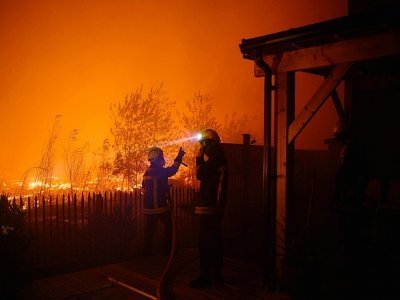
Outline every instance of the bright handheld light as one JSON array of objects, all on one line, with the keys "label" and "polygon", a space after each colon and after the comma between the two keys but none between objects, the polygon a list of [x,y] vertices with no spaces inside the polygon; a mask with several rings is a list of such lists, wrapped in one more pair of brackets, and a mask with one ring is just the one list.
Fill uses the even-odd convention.
[{"label": "bright handheld light", "polygon": [[[171,141],[167,141],[159,143],[158,144],[159,148],[160,147],[168,146],[176,144],[180,144],[183,142],[185,142],[193,140],[197,142],[197,141],[201,140],[202,136],[201,133],[197,133],[194,135],[189,137],[181,138]],[[181,162],[181,164],[187,167],[189,166],[186,163],[182,162]]]},{"label": "bright handheld light", "polygon": [[180,143],[190,141],[192,140],[199,141],[202,137],[201,133],[197,133],[194,135],[189,137],[181,138],[172,141],[168,141],[160,143],[159,142],[159,146],[168,146],[176,144],[182,144]]},{"label": "bright handheld light", "polygon": [[[196,133],[195,135],[183,138],[177,139],[172,141],[162,142],[164,143],[160,143],[157,145],[161,147],[168,146],[177,144],[181,144],[183,142],[185,142],[193,140],[198,141],[202,139],[201,133]],[[186,167],[189,166],[183,162],[180,163]]]}]

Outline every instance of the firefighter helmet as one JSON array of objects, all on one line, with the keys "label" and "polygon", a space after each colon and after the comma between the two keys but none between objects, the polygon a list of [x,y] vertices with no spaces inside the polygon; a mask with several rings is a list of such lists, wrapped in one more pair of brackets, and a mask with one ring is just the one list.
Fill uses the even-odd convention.
[{"label": "firefighter helmet", "polygon": [[205,140],[212,140],[218,143],[220,143],[220,138],[218,134],[215,130],[211,129],[206,129],[202,131],[201,136],[200,142],[204,141]]},{"label": "firefighter helmet", "polygon": [[161,148],[157,147],[153,146],[155,147],[150,148],[149,152],[148,153],[148,160],[151,164],[152,163],[160,159],[161,158],[163,158],[163,152]]}]

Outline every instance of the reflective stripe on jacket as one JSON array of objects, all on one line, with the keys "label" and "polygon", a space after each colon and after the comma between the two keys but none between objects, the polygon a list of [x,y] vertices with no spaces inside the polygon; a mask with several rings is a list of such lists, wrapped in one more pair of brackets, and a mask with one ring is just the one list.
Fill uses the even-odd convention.
[{"label": "reflective stripe on jacket", "polygon": [[168,200],[169,192],[168,177],[173,176],[177,171],[180,165],[174,164],[172,166],[164,168],[151,165],[146,171],[143,177],[142,186],[144,190],[144,214],[155,214],[164,213],[169,211],[169,205]]},{"label": "reflective stripe on jacket", "polygon": [[145,207],[144,212],[144,214],[160,214],[165,213],[169,211],[170,211],[170,207],[169,206],[165,206],[165,207],[150,209],[146,209]]},{"label": "reflective stripe on jacket", "polygon": [[214,156],[205,161],[203,157],[196,158],[196,163],[197,169],[196,176],[200,181],[199,200],[195,208],[195,213],[198,214],[222,215],[226,204],[227,192],[228,173],[227,162],[223,155],[222,150]]},{"label": "reflective stripe on jacket", "polygon": [[195,214],[204,215],[223,215],[224,213],[224,208],[220,207],[204,207],[196,206],[195,209]]}]

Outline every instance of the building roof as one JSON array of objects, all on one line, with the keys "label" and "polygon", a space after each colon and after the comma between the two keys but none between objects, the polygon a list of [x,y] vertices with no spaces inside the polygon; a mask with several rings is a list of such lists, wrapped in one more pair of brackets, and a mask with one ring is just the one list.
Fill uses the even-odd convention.
[{"label": "building roof", "polygon": [[269,55],[282,53],[288,51],[294,50],[327,44],[386,32],[399,31],[400,27],[400,15],[398,11],[392,11],[376,12],[373,14],[370,12],[362,14],[342,17],[301,27],[248,39],[243,39],[239,46],[242,54],[245,59],[255,60],[258,55]]}]

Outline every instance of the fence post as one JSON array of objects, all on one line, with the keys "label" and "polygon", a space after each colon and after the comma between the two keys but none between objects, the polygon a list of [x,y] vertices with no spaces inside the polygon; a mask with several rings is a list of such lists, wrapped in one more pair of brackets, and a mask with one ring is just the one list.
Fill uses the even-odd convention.
[{"label": "fence post", "polygon": [[128,208],[130,209],[130,215],[133,216],[134,216],[133,213],[133,209],[132,200],[133,194],[132,190],[129,194],[129,204]]},{"label": "fence post", "polygon": [[52,195],[49,195],[49,230],[50,240],[52,240],[52,232],[53,234],[52,225],[53,221],[52,220],[53,215],[52,211],[53,207],[52,202]]},{"label": "fence post", "polygon": [[128,196],[130,192],[125,192],[124,203],[124,210],[126,213],[127,210]]},{"label": "fence post", "polygon": [[38,208],[38,199],[37,195],[35,195],[34,202],[35,218],[35,232],[37,235],[38,231],[38,210],[37,212]]},{"label": "fence post", "polygon": [[88,257],[92,257],[93,243],[92,237],[93,233],[92,219],[90,215],[90,208],[91,198],[91,193],[88,194],[87,207],[87,211],[88,229],[88,235],[87,235],[89,240],[88,253]]},{"label": "fence post", "polygon": [[67,249],[68,257],[69,259],[72,251],[71,246],[71,238],[72,232],[71,228],[72,224],[71,219],[71,196],[74,196],[69,193],[67,197],[68,215],[68,227],[67,244]]},{"label": "fence post", "polygon": [[107,191],[104,191],[104,216],[107,216],[107,203],[108,199],[107,195]]},{"label": "fence post", "polygon": [[112,205],[113,201],[113,194],[110,190],[109,194],[110,192],[109,206],[110,206],[109,211],[109,216],[113,215],[112,214],[112,210],[113,204]]},{"label": "fence post", "polygon": [[138,226],[140,231],[139,232],[139,248],[142,249],[143,245],[143,241],[144,241],[143,237],[144,233],[144,220],[143,209],[142,204],[143,206],[142,195],[140,191],[139,190],[138,195],[139,195],[137,203],[137,208],[138,208],[137,212],[138,216],[139,226]]},{"label": "fence post", "polygon": [[112,211],[117,207],[117,196],[118,192],[116,190],[114,193],[114,205]]},{"label": "fence post", "polygon": [[[61,250],[59,248],[59,229],[60,231],[59,224],[59,194],[57,194],[56,197],[56,238],[57,250]],[[60,251],[57,252],[60,253]],[[58,253],[57,257],[59,255]]]},{"label": "fence post", "polygon": [[119,195],[120,197],[119,207],[120,205],[119,209],[120,207],[120,211],[122,214],[122,208],[123,198],[125,194],[125,192],[121,191],[120,191]]},{"label": "fence post", "polygon": [[95,202],[95,210],[96,222],[97,224],[100,220],[101,221],[102,216],[103,204],[103,198],[101,194],[100,193],[96,195]]},{"label": "fence post", "polygon": [[65,259],[66,255],[66,237],[65,220],[65,194],[63,194],[62,199],[62,229],[63,235],[62,233],[63,238],[62,249],[63,256]]},{"label": "fence post", "polygon": [[247,238],[248,232],[248,216],[249,206],[248,195],[249,191],[248,189],[249,185],[250,171],[249,165],[250,145],[250,134],[243,134],[243,138],[242,167],[243,172],[242,173],[242,205],[241,209],[242,217],[242,230],[241,234],[242,238]]},{"label": "fence post", "polygon": [[28,196],[28,226],[29,232],[31,235],[31,205],[30,196]]},{"label": "fence post", "polygon": [[46,196],[42,195],[42,225],[43,227],[42,232],[45,237],[45,235],[46,229],[45,231],[46,225],[46,215],[45,210],[46,208],[45,197]]},{"label": "fence post", "polygon": [[42,236],[42,244],[43,250],[41,254],[42,254],[42,260],[40,260],[44,263],[46,263],[47,257],[47,239],[48,237],[46,235],[46,200],[44,195],[42,195]]},{"label": "fence post", "polygon": [[78,238],[79,231],[78,226],[78,218],[77,213],[78,215],[77,206],[77,197],[76,192],[73,197],[74,218],[74,233],[73,242],[75,245],[74,250],[75,254],[73,255],[78,256],[79,247]]},{"label": "fence post", "polygon": [[81,219],[82,231],[82,235],[84,238],[85,228],[85,213],[84,198],[85,198],[83,193],[82,192],[81,203]]}]

